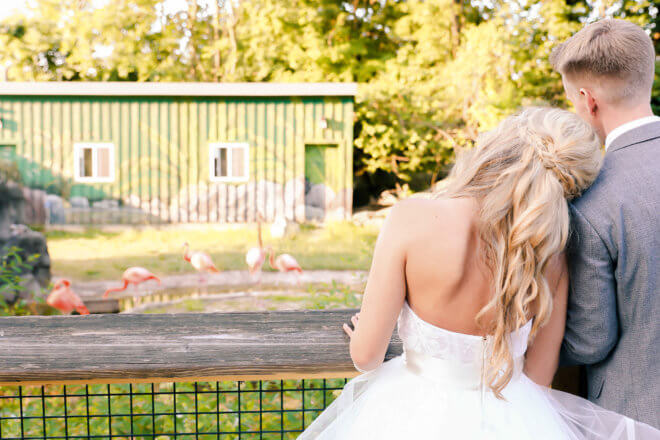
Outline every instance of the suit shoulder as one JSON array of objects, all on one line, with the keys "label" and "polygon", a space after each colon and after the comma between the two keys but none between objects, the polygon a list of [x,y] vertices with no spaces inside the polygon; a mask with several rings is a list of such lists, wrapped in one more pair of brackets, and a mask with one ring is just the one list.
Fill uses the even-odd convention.
[{"label": "suit shoulder", "polygon": [[615,193],[619,192],[612,190],[621,185],[620,178],[624,169],[621,163],[606,155],[601,169],[597,177],[591,185],[578,197],[570,201],[570,204],[582,214],[588,217],[592,215],[597,215],[600,209],[604,209]]}]

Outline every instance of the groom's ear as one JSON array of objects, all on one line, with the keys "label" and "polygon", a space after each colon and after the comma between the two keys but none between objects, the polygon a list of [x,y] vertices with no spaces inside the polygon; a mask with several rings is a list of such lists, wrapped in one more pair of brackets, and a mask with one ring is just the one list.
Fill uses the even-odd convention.
[{"label": "groom's ear", "polygon": [[598,104],[595,97],[593,95],[589,90],[584,88],[580,88],[579,93],[585,100],[589,113],[593,116],[595,116],[598,110]]}]

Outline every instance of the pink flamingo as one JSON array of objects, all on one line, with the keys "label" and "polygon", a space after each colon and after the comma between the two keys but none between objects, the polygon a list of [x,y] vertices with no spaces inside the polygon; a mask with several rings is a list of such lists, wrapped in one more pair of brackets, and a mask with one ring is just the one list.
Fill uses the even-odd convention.
[{"label": "pink flamingo", "polygon": [[85,315],[90,314],[90,312],[79,296],[72,291],[70,287],[71,284],[69,280],[64,279],[55,283],[54,288],[46,299],[47,304],[61,311],[66,314],[68,314],[75,310],[81,315]]},{"label": "pink flamingo", "polygon": [[273,256],[273,249],[269,245],[269,262],[272,268],[284,272],[295,271],[302,274],[302,269],[297,261],[294,257],[289,254],[281,254],[275,258]]},{"label": "pink flamingo", "polygon": [[259,211],[257,214],[258,238],[258,247],[252,247],[247,251],[246,255],[245,260],[249,268],[250,276],[257,272],[261,270],[264,263],[266,259],[266,252],[263,246],[261,230],[261,221],[263,217]]},{"label": "pink flamingo", "polygon": [[106,290],[103,296],[105,298],[111,292],[117,292],[126,290],[130,284],[138,285],[139,284],[147,281],[153,279],[157,281],[160,286],[161,280],[145,268],[139,267],[131,267],[126,269],[122,276],[122,280],[124,284],[122,287],[112,288]]},{"label": "pink flamingo", "polygon": [[189,249],[189,245],[186,241],[184,244],[184,252],[183,259],[191,264],[200,274],[200,283],[203,282],[203,273],[220,272],[220,270],[216,267],[211,258],[207,253],[200,251],[192,251]]},{"label": "pink flamingo", "polygon": [[266,252],[263,248],[259,247],[252,247],[247,251],[245,260],[248,265],[249,269],[249,273],[252,275],[258,271],[261,271],[263,265],[266,259]]}]

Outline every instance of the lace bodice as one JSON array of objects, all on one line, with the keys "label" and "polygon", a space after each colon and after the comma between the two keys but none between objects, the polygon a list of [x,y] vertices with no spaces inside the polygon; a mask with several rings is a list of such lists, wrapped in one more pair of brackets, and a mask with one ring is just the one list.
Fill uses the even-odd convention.
[{"label": "lace bodice", "polygon": [[[397,321],[397,327],[399,335],[403,343],[404,352],[414,351],[424,353],[432,357],[456,361],[462,363],[478,363],[483,362],[484,348],[488,354],[488,348],[492,340],[491,335],[485,338],[481,336],[453,332],[434,325],[420,318],[405,300]],[[509,335],[513,359],[523,357],[527,348],[527,343],[532,321],[530,320],[521,328]]]}]

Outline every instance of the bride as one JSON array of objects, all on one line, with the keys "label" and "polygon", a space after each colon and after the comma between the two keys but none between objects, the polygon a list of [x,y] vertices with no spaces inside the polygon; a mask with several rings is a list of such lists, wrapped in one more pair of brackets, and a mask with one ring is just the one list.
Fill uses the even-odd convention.
[{"label": "bride", "polygon": [[[447,190],[431,199],[409,199],[395,204],[379,233],[360,312],[352,317],[354,330],[344,323],[344,329],[350,337],[350,355],[361,374],[348,381],[341,393],[297,439],[301,440],[430,439],[639,440],[660,439],[660,430],[597,406],[584,399],[549,388],[557,366],[564,327],[568,289],[567,267],[563,252],[570,231],[567,200],[577,196],[595,180],[602,158],[598,137],[587,124],[570,112],[549,108],[528,108],[502,121],[495,129],[480,136],[475,147],[459,157],[451,174]],[[402,355],[383,361],[395,324],[405,349]]]}]

